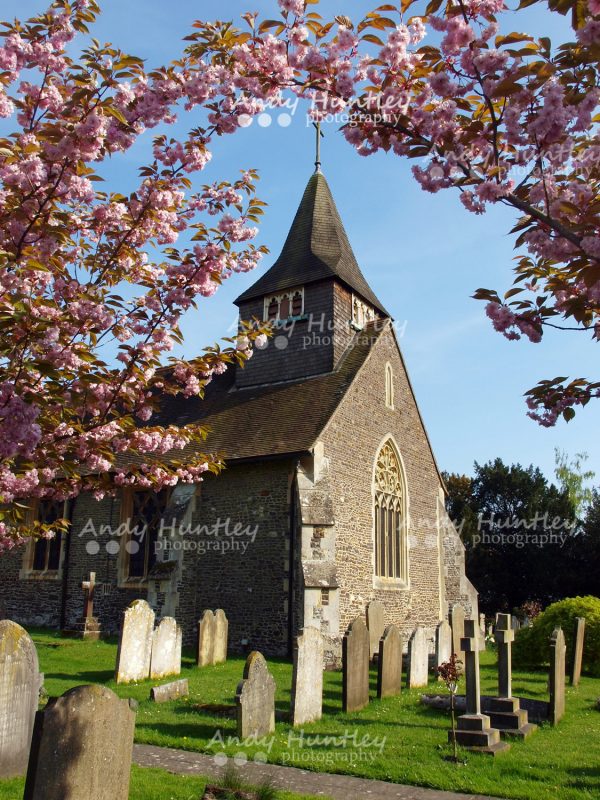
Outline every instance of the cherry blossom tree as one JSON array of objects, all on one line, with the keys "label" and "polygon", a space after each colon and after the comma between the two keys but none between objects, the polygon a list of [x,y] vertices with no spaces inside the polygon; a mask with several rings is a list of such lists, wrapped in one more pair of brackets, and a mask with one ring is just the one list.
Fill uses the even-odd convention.
[{"label": "cherry blossom tree", "polygon": [[[168,354],[181,339],[179,319],[201,299],[210,297],[226,277],[253,269],[265,250],[252,245],[262,204],[255,196],[255,171],[244,172],[237,180],[193,187],[192,178],[209,162],[211,137],[235,128],[226,124],[230,73],[215,60],[183,59],[153,71],[146,71],[140,59],[87,37],[100,9],[95,0],[56,0],[47,12],[25,22],[4,23],[0,38],[0,116],[15,132],[0,140],[0,497],[0,551],[27,535],[53,535],[42,526],[28,524],[24,506],[31,497],[65,499],[86,490],[99,497],[124,485],[154,488],[201,480],[202,473],[221,469],[219,456],[202,452],[204,429],[199,425],[176,426],[155,424],[159,398],[166,395],[200,396],[212,376],[251,357],[253,340],[265,333],[259,325],[246,324],[238,335],[186,362]],[[161,124],[166,131],[182,109],[203,111],[207,121],[180,142],[160,132],[134,192],[122,193],[102,188],[102,163],[130,149],[144,132]],[[73,57],[76,36],[89,43],[78,58]],[[232,49],[240,39],[232,32],[226,40]]]},{"label": "cherry blossom tree", "polygon": [[[549,0],[550,11],[573,15],[574,40],[554,47],[549,39],[511,31],[504,0],[431,0],[428,5],[414,0],[380,6],[357,23],[342,15],[328,22],[301,0],[279,0],[280,17],[262,21],[247,13],[248,38],[230,47],[229,37],[241,35],[233,26],[198,23],[188,52],[191,58],[217,57],[230,72],[236,91],[227,125],[247,125],[247,115],[256,113],[264,102],[278,103],[287,92],[310,101],[314,120],[338,114],[345,139],[364,157],[381,150],[417,161],[411,171],[426,192],[455,189],[467,211],[480,215],[492,204],[510,205],[519,215],[513,230],[518,250],[513,286],[500,297],[497,291],[480,288],[474,296],[486,302],[486,311],[495,329],[511,339],[541,340],[547,327],[575,330],[600,341],[600,202],[598,196],[600,169],[598,57],[600,53],[600,0]],[[530,416],[547,427],[561,416],[568,421],[579,407],[600,394],[600,381],[559,377],[541,382],[526,393]],[[521,0],[520,9],[539,0]]]}]

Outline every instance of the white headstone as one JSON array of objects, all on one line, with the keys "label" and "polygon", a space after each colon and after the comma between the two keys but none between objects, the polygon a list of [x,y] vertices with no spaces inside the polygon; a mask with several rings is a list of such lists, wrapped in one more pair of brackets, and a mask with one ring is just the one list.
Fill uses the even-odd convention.
[{"label": "white headstone", "polygon": [[123,683],[148,679],[150,675],[150,669],[155,613],[145,600],[138,599],[132,602],[123,614],[116,665],[116,683]]},{"label": "white headstone", "polygon": [[438,625],[436,629],[435,648],[436,662],[436,666],[439,666],[443,663],[449,661],[452,654],[452,632],[450,624],[446,620],[442,620]]},{"label": "white headstone", "polygon": [[428,645],[425,630],[422,626],[418,626],[413,633],[409,641],[408,650],[409,665],[408,674],[408,688],[427,686],[428,680]]},{"label": "white headstone", "polygon": [[153,634],[150,675],[153,680],[173,675],[179,675],[181,671],[181,630],[173,617],[165,617],[160,622]]},{"label": "white headstone", "polygon": [[291,721],[293,726],[309,723],[320,719],[322,715],[323,671],[323,639],[320,631],[312,627],[308,627],[303,630],[301,635],[297,637],[294,652],[294,661],[292,683],[291,708]]},{"label": "white headstone", "polygon": [[371,661],[378,653],[380,640],[384,633],[385,629],[385,611],[383,605],[378,601],[372,601],[368,603],[366,610],[366,620],[369,631],[370,651],[370,655]]},{"label": "white headstone", "polygon": [[214,616],[214,633],[213,664],[225,663],[227,659],[228,645],[228,620],[225,612],[221,609],[216,609]]}]

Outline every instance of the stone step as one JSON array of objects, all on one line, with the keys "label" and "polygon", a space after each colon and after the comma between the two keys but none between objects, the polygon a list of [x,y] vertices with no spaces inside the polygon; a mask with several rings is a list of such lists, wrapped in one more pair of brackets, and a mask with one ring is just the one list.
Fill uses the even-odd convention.
[{"label": "stone step", "polygon": [[528,723],[528,716],[527,711],[520,709],[518,711],[509,713],[499,712],[490,712],[489,717],[492,726],[501,730],[512,729],[518,729],[522,726]]},{"label": "stone step", "polygon": [[525,739],[536,731],[538,727],[536,724],[527,722],[517,729],[505,729],[500,731],[503,739],[507,738],[509,739],[513,738]]},{"label": "stone step", "polygon": [[[489,747],[500,742],[500,732],[496,729],[490,728],[484,731],[466,730],[456,730],[456,742],[461,746],[470,748],[475,747]],[[448,739],[451,744],[453,741],[453,731],[448,731]]]},{"label": "stone step", "polygon": [[519,698],[510,697],[512,698],[491,698],[489,702],[489,707],[486,713],[492,712],[507,713],[517,712],[520,707],[520,702]]}]

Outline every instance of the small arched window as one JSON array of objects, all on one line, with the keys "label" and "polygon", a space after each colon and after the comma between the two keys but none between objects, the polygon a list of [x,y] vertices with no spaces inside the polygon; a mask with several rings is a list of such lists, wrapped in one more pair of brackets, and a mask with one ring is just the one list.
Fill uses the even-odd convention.
[{"label": "small arched window", "polygon": [[394,392],[393,371],[390,363],[388,362],[385,368],[385,404],[387,408],[394,409]]},{"label": "small arched window", "polygon": [[374,493],[375,551],[375,576],[382,578],[399,580],[408,583],[408,548],[406,510],[406,493],[404,475],[400,460],[392,443],[388,439],[379,452],[376,463]]},{"label": "small arched window", "polygon": [[286,291],[278,295],[266,297],[264,301],[264,319],[270,321],[284,321],[302,316],[304,312],[304,291],[302,287],[294,290]]}]

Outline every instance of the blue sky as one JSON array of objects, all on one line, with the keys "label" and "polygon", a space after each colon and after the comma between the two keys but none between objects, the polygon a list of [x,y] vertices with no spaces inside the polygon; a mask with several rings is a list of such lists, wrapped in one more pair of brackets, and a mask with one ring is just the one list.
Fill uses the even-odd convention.
[{"label": "blue sky", "polygon": [[[598,348],[583,333],[546,333],[542,343],[510,342],[493,331],[484,313],[484,304],[469,298],[478,286],[504,291],[511,285],[511,266],[515,253],[508,232],[515,218],[513,210],[497,207],[480,218],[466,212],[453,192],[423,193],[410,174],[410,165],[394,156],[381,154],[361,159],[343,139],[334,125],[325,126],[322,153],[323,167],[363,273],[403,332],[401,344],[417,398],[441,469],[470,473],[474,461],[484,462],[499,456],[508,463],[538,464],[550,478],[553,474],[555,446],[573,453],[588,451],[590,467],[600,476],[600,453],[597,446],[600,423],[600,402],[591,405],[568,424],[559,422],[554,429],[543,429],[526,417],[522,393],[541,379],[562,375],[597,378]],[[260,171],[259,195],[268,205],[258,239],[272,251],[257,272],[233,278],[184,320],[185,352],[189,356],[226,334],[236,316],[232,300],[259,277],[278,255],[306,183],[314,167],[314,131],[299,108],[286,128],[277,123],[277,112],[267,128],[257,124],[214,142],[212,162],[200,180],[235,179],[240,169],[255,167]],[[230,0],[226,2],[179,0],[103,0],[104,14],[92,35],[142,57],[153,67],[176,57],[194,19],[232,19],[251,9],[272,18],[276,0]],[[566,21],[541,6],[515,14],[509,28],[552,37],[556,42],[571,39]],[[149,158],[152,133],[144,137],[128,155],[114,160],[105,171],[107,187],[121,192],[136,184],[136,168]],[[3,0],[1,18],[24,18],[45,8],[43,0]],[[344,13],[354,18],[379,4],[328,0],[321,4],[321,14]],[[181,123],[190,128],[202,121],[192,113]]]}]

